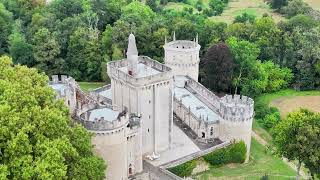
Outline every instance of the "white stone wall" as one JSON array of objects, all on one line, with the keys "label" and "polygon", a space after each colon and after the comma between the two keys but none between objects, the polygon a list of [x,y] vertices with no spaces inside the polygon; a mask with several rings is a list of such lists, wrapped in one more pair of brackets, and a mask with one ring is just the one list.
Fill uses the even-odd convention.
[{"label": "white stone wall", "polygon": [[107,162],[107,166],[106,177],[109,180],[127,180],[129,176],[138,173],[142,172],[143,168],[142,163],[142,154],[141,147],[142,149],[141,138],[141,131],[140,127],[134,127],[134,129],[126,128],[128,127],[124,126],[123,127],[116,129],[108,131],[94,131],[95,135],[92,140],[93,144],[95,145],[94,149],[96,153],[100,156]]},{"label": "white stone wall", "polygon": [[93,137],[92,142],[95,146],[94,147],[95,152],[105,160],[108,166],[107,168],[106,179],[111,180],[126,180],[128,176],[128,166],[127,155],[128,151],[127,144],[127,140],[125,128],[119,128],[120,132],[114,131],[107,134],[103,134],[103,132],[101,132]]},{"label": "white stone wall", "polygon": [[165,64],[171,68],[174,75],[174,76],[181,75],[187,75],[192,78],[196,81],[198,81],[199,67],[200,58],[199,57],[200,45],[195,42],[191,41],[174,41],[164,45],[165,55],[165,59],[164,57]]},{"label": "white stone wall", "polygon": [[[205,133],[205,137],[202,139],[205,139],[218,138],[220,134],[220,126],[218,122],[213,122],[211,123],[206,121],[202,119],[201,120],[197,117],[196,117],[191,113],[190,113],[188,108],[184,106],[176,99],[175,98],[173,105],[174,111],[177,116],[195,132],[198,136],[198,137],[202,138],[202,133]],[[211,129],[213,130],[211,134]]]},{"label": "white stone wall", "polygon": [[122,110],[126,108],[128,109],[129,113],[135,113],[141,115],[141,124],[142,134],[143,154],[145,155],[150,154],[153,152],[159,152],[165,150],[169,148],[170,132],[170,123],[172,123],[172,108],[169,103],[172,103],[172,79],[163,80],[153,84],[147,84],[143,86],[135,87],[128,83],[119,79],[113,78],[111,79],[112,87],[112,92],[113,98],[112,102],[114,106],[118,106]]}]

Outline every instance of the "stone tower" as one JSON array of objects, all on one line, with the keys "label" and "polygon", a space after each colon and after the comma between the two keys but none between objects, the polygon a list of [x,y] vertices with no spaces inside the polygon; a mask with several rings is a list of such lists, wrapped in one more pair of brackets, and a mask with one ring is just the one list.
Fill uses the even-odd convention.
[{"label": "stone tower", "polygon": [[130,113],[141,114],[142,141],[143,151],[143,155],[149,155],[154,152],[157,153],[168,149],[171,142],[171,132],[173,124],[173,113],[172,104],[173,98],[172,94],[173,86],[173,79],[172,72],[170,68],[156,61],[144,56],[138,56],[138,53],[134,36],[132,33],[129,37],[129,41],[127,53],[127,59],[116,61],[108,62],[108,74],[111,80],[112,94],[112,105],[117,107],[122,110],[126,110]]},{"label": "stone tower", "polygon": [[230,95],[227,95],[222,98],[221,97],[220,108],[219,110],[221,115],[224,120],[219,123],[221,123],[220,132],[221,139],[224,141],[233,139],[237,141],[243,140],[245,143],[247,148],[247,152],[246,163],[249,159],[250,152],[251,138],[252,124],[254,116],[254,101],[250,98],[245,96],[235,95],[234,96]]},{"label": "stone tower", "polygon": [[200,58],[199,57],[199,52],[201,47],[198,43],[198,37],[197,35],[196,40],[192,41],[182,40],[176,40],[175,35],[174,33],[173,40],[174,41],[167,43],[167,41],[166,41],[164,46],[165,54],[165,59],[164,57],[165,64],[171,68],[173,72],[174,76],[181,75],[185,76],[186,75],[187,75],[192,78],[196,81],[198,81],[199,67]]}]

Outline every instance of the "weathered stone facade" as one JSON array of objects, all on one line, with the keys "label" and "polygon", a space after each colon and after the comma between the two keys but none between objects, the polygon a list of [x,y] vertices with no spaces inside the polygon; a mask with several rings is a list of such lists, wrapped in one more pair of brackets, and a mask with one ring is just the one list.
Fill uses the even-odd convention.
[{"label": "weathered stone facade", "polygon": [[248,158],[250,150],[252,122],[254,114],[253,109],[253,100],[244,96],[236,96],[227,95],[221,98],[217,96],[198,82],[199,64],[199,54],[200,46],[197,39],[193,41],[176,41],[165,43],[165,64],[160,63],[148,57],[138,55],[134,36],[130,34],[129,40],[127,58],[122,60],[109,62],[107,66],[108,74],[111,80],[111,84],[94,90],[87,94],[82,91],[74,79],[66,76],[53,76],[50,85],[58,92],[58,97],[63,99],[77,121],[90,131],[96,134],[93,140],[96,153],[103,157],[108,163],[108,168],[106,174],[107,179],[113,180],[126,179],[135,174],[143,171],[142,158],[161,158],[158,154],[168,152],[178,146],[172,146],[174,137],[173,127],[177,128],[173,123],[173,112],[205,143],[217,138],[225,142],[244,140],[246,144]]}]

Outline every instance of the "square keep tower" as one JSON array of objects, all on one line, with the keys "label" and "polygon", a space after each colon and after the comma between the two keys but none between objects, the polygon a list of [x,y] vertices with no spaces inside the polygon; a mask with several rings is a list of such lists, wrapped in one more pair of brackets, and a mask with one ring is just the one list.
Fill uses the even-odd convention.
[{"label": "square keep tower", "polygon": [[134,36],[131,34],[129,37],[129,41],[127,53],[127,58],[122,60],[109,62],[108,65],[108,74],[111,80],[112,96],[112,104],[123,110],[127,110],[129,113],[133,113],[141,115],[142,141],[142,151],[144,155],[149,155],[154,152],[157,153],[165,150],[169,148],[171,140],[171,132],[173,124],[173,111],[172,104],[173,98],[172,94],[173,84],[173,76],[170,68],[148,57],[142,56],[138,56],[138,53]]}]

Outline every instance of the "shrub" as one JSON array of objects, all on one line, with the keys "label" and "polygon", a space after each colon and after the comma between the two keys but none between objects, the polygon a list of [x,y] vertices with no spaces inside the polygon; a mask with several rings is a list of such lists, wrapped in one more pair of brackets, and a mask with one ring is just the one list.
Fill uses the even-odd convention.
[{"label": "shrub", "polygon": [[262,119],[260,119],[258,120],[261,125],[266,129],[268,130],[274,127],[280,120],[280,112],[275,108],[277,110],[268,114]]},{"label": "shrub", "polygon": [[206,162],[210,163],[212,165],[221,165],[231,163],[242,163],[245,161],[246,157],[246,146],[244,142],[242,141],[240,141],[240,142],[232,144],[229,146],[225,148],[217,150],[208,154],[203,157],[204,158]]},{"label": "shrub", "polygon": [[196,160],[192,160],[192,161],[187,162],[183,164],[170,168],[168,170],[173,173],[180,177],[186,177],[191,176],[193,170],[196,166]]}]

